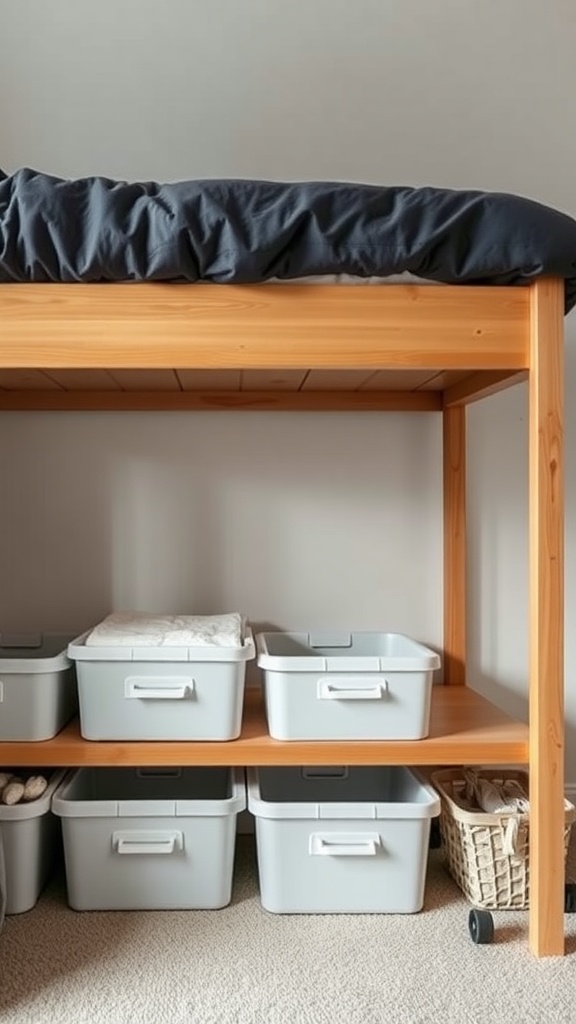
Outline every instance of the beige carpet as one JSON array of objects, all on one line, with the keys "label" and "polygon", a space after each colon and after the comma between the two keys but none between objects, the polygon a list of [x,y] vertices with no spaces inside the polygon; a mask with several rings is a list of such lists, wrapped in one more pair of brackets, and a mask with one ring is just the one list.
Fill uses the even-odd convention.
[{"label": "beige carpet", "polygon": [[565,916],[568,956],[543,960],[533,958],[527,948],[527,913],[497,912],[495,944],[476,947],[467,936],[468,906],[444,869],[441,852],[431,850],[425,909],[414,916],[280,916],[264,913],[259,904],[251,837],[239,838],[233,900],[226,910],[206,912],[74,912],[67,907],[63,878],[55,878],[32,911],[8,919],[0,937],[0,1021],[15,1024],[265,1024],[509,1024],[572,1024],[576,1019],[576,915]]}]

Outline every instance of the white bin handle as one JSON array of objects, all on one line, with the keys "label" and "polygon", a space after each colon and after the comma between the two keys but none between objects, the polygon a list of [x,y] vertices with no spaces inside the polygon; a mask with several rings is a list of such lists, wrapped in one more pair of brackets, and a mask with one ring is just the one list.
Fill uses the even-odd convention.
[{"label": "white bin handle", "polygon": [[194,691],[194,682],[193,678],[171,677],[138,677],[132,676],[125,679],[124,695],[126,699],[157,700],[182,700],[192,695]]},{"label": "white bin handle", "polygon": [[331,856],[375,856],[381,843],[379,834],[368,833],[360,834],[311,834],[310,838],[309,851],[310,855]]},{"label": "white bin handle", "polygon": [[382,700],[388,698],[388,681],[384,678],[382,681],[370,686],[356,687],[352,687],[348,684],[352,681],[342,680],[340,685],[332,681],[320,680],[318,684],[318,688],[317,695],[319,700]]},{"label": "white bin handle", "polygon": [[181,831],[166,832],[158,831],[130,830],[126,831],[117,831],[112,834],[112,847],[119,854],[162,854],[167,855],[183,849],[183,835]]}]

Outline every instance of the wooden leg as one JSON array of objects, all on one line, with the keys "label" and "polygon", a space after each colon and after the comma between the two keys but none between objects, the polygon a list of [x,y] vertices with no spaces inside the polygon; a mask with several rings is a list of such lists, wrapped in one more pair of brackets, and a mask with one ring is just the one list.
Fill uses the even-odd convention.
[{"label": "wooden leg", "polygon": [[541,279],[531,286],[531,330],[529,386],[530,649],[530,946],[537,956],[561,955],[564,951],[564,922],[563,917],[564,863],[563,833],[564,815],[564,702],[563,629],[564,625],[563,588],[563,457],[563,281]]},{"label": "wooden leg", "polygon": [[466,647],[466,589],[465,585],[466,567],[466,441],[465,425],[466,411],[464,405],[455,405],[443,409],[443,481],[444,503],[444,684],[463,685],[465,681]]}]

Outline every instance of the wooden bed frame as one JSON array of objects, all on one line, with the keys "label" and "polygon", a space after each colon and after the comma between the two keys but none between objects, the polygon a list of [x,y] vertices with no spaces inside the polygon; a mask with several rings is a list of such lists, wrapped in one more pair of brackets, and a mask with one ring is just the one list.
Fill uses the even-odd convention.
[{"label": "wooden bed frame", "polygon": [[[528,941],[537,957],[564,953],[563,540],[563,281],[543,278],[526,287],[491,287],[395,285],[368,288],[339,285],[192,285],[154,284],[0,285],[0,410],[160,410],[164,409],[417,410],[441,413],[443,420],[444,550],[444,685],[434,686],[430,737],[422,741],[283,743],[269,739],[258,694],[247,693],[242,738],[229,743],[84,742],[75,721],[48,743],[0,743],[0,765],[9,766],[374,763],[426,765],[481,764],[529,764],[531,810],[531,898]],[[466,405],[525,378],[529,380],[530,646],[530,725],[514,721],[466,686],[465,473]]]}]

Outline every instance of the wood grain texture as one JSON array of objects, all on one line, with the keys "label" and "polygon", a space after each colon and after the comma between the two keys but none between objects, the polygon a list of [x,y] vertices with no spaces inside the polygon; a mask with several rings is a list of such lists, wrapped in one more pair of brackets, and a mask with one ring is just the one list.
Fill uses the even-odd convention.
[{"label": "wood grain texture", "polygon": [[564,292],[560,281],[541,279],[531,287],[531,361],[529,379],[529,532],[530,554],[530,859],[531,868],[530,946],[538,956],[558,955],[564,952],[564,862],[562,841],[564,817],[564,640],[564,471],[563,404],[564,379],[563,322]]},{"label": "wood grain texture", "polygon": [[413,370],[279,370],[208,370],[162,369],[144,370],[135,368],[130,370],[64,369],[53,369],[49,371],[8,369],[0,370],[0,390],[60,389],[67,391],[87,390],[100,391],[120,390],[125,391],[225,391],[244,392],[276,390],[322,392],[327,390],[339,392],[372,391],[429,391],[444,392],[444,403],[450,395],[452,386],[465,380],[470,390],[477,390],[485,377],[510,378],[515,371],[474,372],[469,370],[457,371]]},{"label": "wood grain texture", "polygon": [[0,391],[0,411],[215,411],[340,411],[344,412],[381,411],[438,412],[442,409],[442,395],[436,392],[309,391],[172,391],[91,391],[87,389],[80,391],[41,390],[24,391],[20,390]]},{"label": "wood grain texture", "polygon": [[461,405],[445,409],[443,415],[443,472],[444,606],[444,682],[448,685],[463,685],[465,681],[466,651],[466,432],[465,410]]},{"label": "wood grain texture", "polygon": [[417,765],[451,764],[526,763],[528,754],[528,727],[510,718],[468,687],[449,687],[437,685],[433,687],[430,735],[425,740],[384,742],[363,741],[349,742],[281,742],[269,738],[260,691],[252,688],[246,691],[242,732],[240,739],[229,742],[136,742],[86,741],[81,738],[77,721],[72,722],[54,739],[46,742],[24,743],[8,742],[0,743],[0,766],[24,766],[126,765],[131,766],[196,764],[203,765],[376,764],[412,764]]},{"label": "wood grain texture", "polygon": [[465,405],[488,397],[512,386],[527,380],[527,370],[515,372],[482,371],[471,375],[464,380],[452,386],[447,387],[444,392],[444,407],[461,404]]},{"label": "wood grain texture", "polygon": [[333,368],[518,369],[528,366],[528,288],[394,285],[366,288],[337,285],[31,284],[0,286],[0,367],[69,368],[229,368],[246,369]]}]

